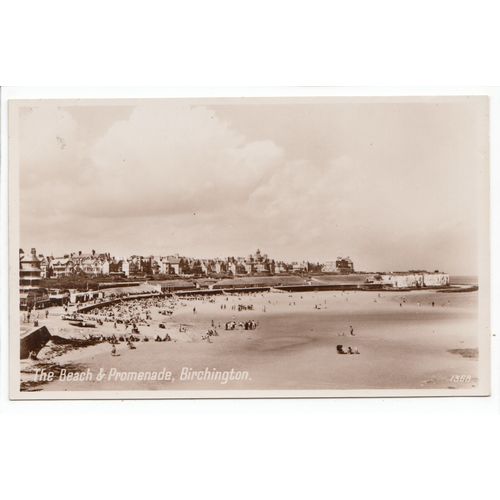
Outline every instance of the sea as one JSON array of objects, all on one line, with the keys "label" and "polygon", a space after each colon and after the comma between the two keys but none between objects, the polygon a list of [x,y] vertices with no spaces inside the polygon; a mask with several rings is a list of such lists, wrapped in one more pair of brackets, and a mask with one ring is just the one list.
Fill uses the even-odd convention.
[{"label": "sea", "polygon": [[464,275],[451,275],[450,278],[450,284],[453,285],[473,285],[477,286],[478,284],[478,277],[476,276]]}]

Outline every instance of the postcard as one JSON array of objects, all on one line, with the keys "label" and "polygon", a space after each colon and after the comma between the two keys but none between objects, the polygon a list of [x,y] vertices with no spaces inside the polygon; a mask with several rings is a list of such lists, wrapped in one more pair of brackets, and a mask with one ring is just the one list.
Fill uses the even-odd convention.
[{"label": "postcard", "polygon": [[9,138],[10,398],[15,399],[348,397],[490,395],[489,261],[489,101],[487,96],[341,97],[326,96],[268,97],[241,98],[87,99],[9,100]]}]

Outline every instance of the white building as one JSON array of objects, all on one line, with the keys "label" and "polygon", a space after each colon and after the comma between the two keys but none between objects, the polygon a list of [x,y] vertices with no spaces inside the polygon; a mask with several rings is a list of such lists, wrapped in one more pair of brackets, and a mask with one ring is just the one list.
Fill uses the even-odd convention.
[{"label": "white building", "polygon": [[423,276],[424,287],[444,286],[448,286],[450,283],[450,279],[448,274],[439,272],[432,273],[424,273]]},{"label": "white building", "polygon": [[408,272],[388,273],[380,275],[380,281],[383,285],[395,288],[417,288],[432,287],[449,286],[449,274],[438,272],[430,273],[425,271],[421,272],[418,272]]},{"label": "white building", "polygon": [[124,259],[121,260],[121,271],[127,278],[130,274],[130,264],[128,260],[124,258]]},{"label": "white building", "polygon": [[307,272],[308,270],[308,263],[305,261],[301,261],[303,262],[293,262],[291,263],[293,272]]},{"label": "white building", "polygon": [[391,273],[387,274],[381,274],[381,282],[383,285],[390,286],[394,288],[417,288],[423,286],[423,277],[421,274],[409,273]]}]

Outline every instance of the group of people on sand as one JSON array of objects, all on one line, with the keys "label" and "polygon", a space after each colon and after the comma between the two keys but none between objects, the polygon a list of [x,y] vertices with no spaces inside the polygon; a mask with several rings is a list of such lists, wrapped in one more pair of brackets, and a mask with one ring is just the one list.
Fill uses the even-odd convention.
[{"label": "group of people on sand", "polygon": [[[111,353],[113,356],[118,355],[117,352],[116,345],[122,342],[125,342],[128,348],[132,350],[136,349],[134,343],[141,342],[149,342],[149,338],[145,337],[141,338],[130,335],[129,337],[125,337],[121,336],[117,337],[113,335],[111,339],[107,339],[111,344],[112,348],[111,349]],[[165,342],[172,341],[172,339],[168,333],[162,338],[158,334],[155,339],[155,342]]]},{"label": "group of people on sand", "polygon": [[150,340],[146,337],[141,338],[137,336],[131,335],[127,336],[123,335],[116,336],[115,334],[106,336],[107,335],[99,334],[101,335],[86,334],[84,337],[88,340],[99,342],[107,342],[113,345],[118,344],[124,342],[138,342],[142,341],[146,342]]},{"label": "group of people on sand", "polygon": [[172,341],[172,339],[171,337],[167,332],[164,337],[165,338],[161,338],[160,335],[157,335],[155,339],[155,342],[167,342]]},{"label": "group of people on sand", "polygon": [[209,328],[205,334],[200,339],[208,342],[211,343],[211,337],[218,336],[220,336],[219,335],[216,329],[212,327],[213,328]]},{"label": "group of people on sand", "polygon": [[37,321],[44,316],[48,319],[49,314],[49,310],[47,308],[44,313],[41,312],[37,310],[36,312],[32,309],[28,309],[27,311],[23,313],[22,318],[21,318],[23,323],[30,323],[33,318],[34,323],[35,322],[39,322]]},{"label": "group of people on sand", "polygon": [[[197,314],[197,308],[191,301],[206,301],[215,302],[214,297],[173,297],[156,297],[145,299],[136,299],[103,306],[85,315],[86,319],[103,322],[112,322],[116,330],[118,324],[124,325],[125,333],[131,328],[131,335],[127,337],[126,333],[118,338],[114,335],[108,337],[102,336],[102,340],[109,341],[114,347],[117,343],[125,341],[130,348],[134,348],[132,343],[141,340],[139,326],[149,326],[152,319],[151,308],[156,307],[160,315],[171,316],[176,305],[185,306],[191,304],[193,314]],[[233,319],[225,324],[225,330],[253,330],[257,328],[257,322],[253,320],[235,322]],[[211,325],[201,337],[203,341],[212,342],[211,338],[219,336],[213,319]],[[234,304],[230,308],[239,311],[253,310],[254,305]],[[163,338],[159,333],[154,338],[154,342],[165,342],[172,341],[170,334],[166,332]],[[187,331],[187,325],[181,323],[178,328],[181,333]],[[225,302],[220,307],[226,309],[229,298],[225,296]],[[158,328],[166,329],[166,323],[159,323]],[[149,341],[148,337],[142,337],[142,341]],[[222,327],[219,322],[218,327]]]},{"label": "group of people on sand", "polygon": [[345,346],[341,345],[341,344],[336,346],[337,352],[339,354],[360,354],[360,353],[357,347]]},{"label": "group of people on sand", "polygon": [[[360,354],[360,353],[357,347],[345,346],[341,344],[340,344],[336,346],[337,352],[337,354]],[[349,325],[349,332],[350,336],[355,336],[354,329],[352,325]],[[340,336],[345,336],[345,332],[341,332]]]},{"label": "group of people on sand", "polygon": [[86,318],[103,324],[103,322],[113,322],[115,327],[119,324],[129,325],[132,324],[145,326],[149,326],[152,319],[151,309],[155,308],[159,309],[159,314],[168,315],[172,315],[176,302],[174,298],[168,297],[153,297],[145,299],[135,299],[116,303],[94,308],[91,312],[85,314]]},{"label": "group of people on sand", "polygon": [[258,324],[256,321],[252,320],[236,322],[237,321],[232,320],[225,323],[225,330],[234,330],[239,329],[250,330],[254,330],[257,328]]},{"label": "group of people on sand", "polygon": [[[244,304],[238,304],[237,307],[238,312],[249,310],[253,310],[254,308],[253,304],[246,305]],[[237,309],[235,307],[235,306],[233,306],[233,310]]]}]

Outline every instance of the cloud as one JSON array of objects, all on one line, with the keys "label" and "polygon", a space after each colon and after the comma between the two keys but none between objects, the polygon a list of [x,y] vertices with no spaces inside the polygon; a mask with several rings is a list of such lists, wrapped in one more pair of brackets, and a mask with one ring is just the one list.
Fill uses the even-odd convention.
[{"label": "cloud", "polygon": [[[117,112],[116,106],[96,106],[91,110],[48,105],[22,108],[20,124],[22,244],[55,253],[91,247],[121,255],[132,253],[156,254],[178,252],[193,256],[244,255],[258,246],[277,258],[292,259],[331,260],[341,254],[349,254],[362,269],[404,269],[410,267],[452,267],[472,270],[475,263],[476,196],[468,195],[475,190],[477,150],[474,135],[448,131],[449,119],[432,120],[436,111],[419,108],[426,118],[415,124],[416,108],[378,107],[375,121],[373,108],[359,108],[352,124],[345,110],[339,115],[335,106],[317,116],[293,111],[294,120],[284,120],[282,108],[259,106],[249,116],[245,107],[238,108],[239,124],[218,106],[191,105],[185,101],[145,101]],[[439,138],[437,146],[424,134],[412,140],[423,127],[432,123]],[[385,128],[375,126],[387,113],[394,118]],[[471,122],[468,115],[453,121],[465,127]]]},{"label": "cloud", "polygon": [[249,195],[268,173],[282,161],[283,151],[270,140],[246,142],[244,137],[229,128],[209,108],[184,105],[166,105],[152,104],[138,106],[127,121],[118,122],[90,149],[91,166],[86,168],[82,195],[73,200],[71,209],[74,213],[97,217],[108,217],[170,215],[227,206]]},{"label": "cloud", "polygon": [[92,144],[77,141],[78,127],[70,113],[61,109],[34,108],[23,122],[22,140],[26,156],[21,159],[23,192],[26,205],[36,204],[41,213],[53,214],[62,211],[76,215],[95,217],[112,217],[170,215],[230,205],[248,196],[269,172],[283,161],[283,151],[270,140],[247,142],[243,136],[230,129],[214,112],[205,107],[156,103],[137,106],[127,120],[116,121],[105,134]]}]

